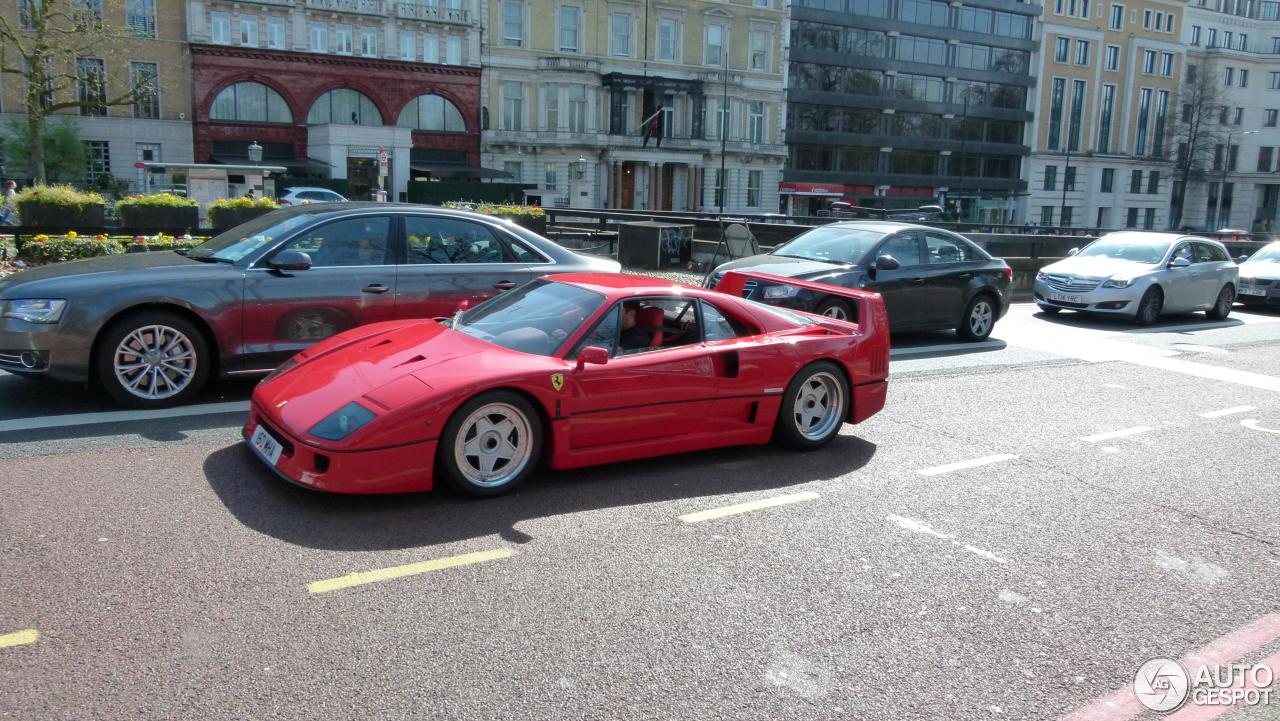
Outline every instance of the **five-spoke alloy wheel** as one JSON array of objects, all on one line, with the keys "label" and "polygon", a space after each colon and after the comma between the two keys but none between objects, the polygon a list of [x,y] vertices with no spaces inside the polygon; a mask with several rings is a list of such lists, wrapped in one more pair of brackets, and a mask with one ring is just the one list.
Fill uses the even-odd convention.
[{"label": "five-spoke alloy wheel", "polygon": [[442,481],[459,491],[474,496],[493,496],[506,492],[527,478],[537,464],[542,444],[542,426],[540,418],[529,402],[520,395],[505,391],[494,391],[473,398],[457,410],[446,425],[438,454],[438,470]]},{"label": "five-spoke alloy wheel", "polygon": [[849,398],[848,385],[841,370],[831,361],[818,361],[803,368],[791,381],[785,390],[775,429],[775,439],[785,446],[804,450],[815,449],[824,445],[837,435],[849,412]]}]

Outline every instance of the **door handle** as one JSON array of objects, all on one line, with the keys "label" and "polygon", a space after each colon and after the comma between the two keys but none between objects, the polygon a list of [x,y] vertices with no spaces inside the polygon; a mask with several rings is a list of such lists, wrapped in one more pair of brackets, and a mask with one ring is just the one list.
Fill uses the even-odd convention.
[{"label": "door handle", "polygon": [[969,279],[973,277],[973,273],[969,272],[965,272],[967,273],[961,273],[958,277],[962,279]]},{"label": "door handle", "polygon": [[509,281],[503,281],[495,283],[492,287],[499,290],[508,290],[516,287],[516,283]]},{"label": "door handle", "polygon": [[914,284],[923,284],[927,280],[923,277],[910,278],[910,282]]},{"label": "door handle", "polygon": [[379,294],[388,292],[390,288],[384,285],[375,283],[367,286],[362,289],[362,292]]}]

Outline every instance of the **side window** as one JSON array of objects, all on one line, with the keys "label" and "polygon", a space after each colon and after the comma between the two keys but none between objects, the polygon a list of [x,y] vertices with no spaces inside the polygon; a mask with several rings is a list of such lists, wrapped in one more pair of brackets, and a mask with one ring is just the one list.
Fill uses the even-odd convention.
[{"label": "side window", "polygon": [[515,261],[522,263],[543,263],[547,262],[544,257],[536,253],[518,241],[513,239],[508,239],[508,246]]},{"label": "side window", "polygon": [[905,232],[893,236],[883,243],[877,255],[890,255],[903,267],[923,264],[920,255],[918,239],[915,233]]},{"label": "side window", "polygon": [[620,320],[621,329],[614,355],[623,355],[657,350],[699,343],[702,337],[695,308],[695,301],[679,298],[657,298],[623,302]]},{"label": "side window", "polygon": [[298,198],[309,200],[323,200],[328,198],[324,194],[314,191],[306,191],[298,194]]},{"label": "side window", "polygon": [[589,346],[599,346],[613,351],[616,345],[618,335],[619,313],[620,304],[614,306],[578,343],[568,357],[571,359],[576,358],[583,349]]},{"label": "side window", "polygon": [[944,264],[970,261],[975,259],[970,248],[961,242],[938,233],[926,233],[925,236],[930,264]]},{"label": "side window", "polygon": [[737,320],[726,316],[715,307],[703,300],[700,305],[703,317],[703,327],[705,341],[710,342],[725,340],[751,335],[751,330]]},{"label": "side window", "polygon": [[500,263],[508,261],[503,244],[486,226],[473,222],[443,217],[419,216],[405,216],[406,264]]},{"label": "side window", "polygon": [[312,229],[290,243],[288,249],[303,251],[311,256],[313,267],[371,266],[387,264],[387,241],[390,219],[384,216],[358,218],[334,222]]},{"label": "side window", "polygon": [[1171,259],[1183,258],[1192,263],[1196,262],[1194,255],[1193,244],[1188,242],[1180,244],[1175,251]]},{"label": "side window", "polygon": [[1219,249],[1207,243],[1196,243],[1196,263],[1210,263],[1228,259],[1219,257]]}]

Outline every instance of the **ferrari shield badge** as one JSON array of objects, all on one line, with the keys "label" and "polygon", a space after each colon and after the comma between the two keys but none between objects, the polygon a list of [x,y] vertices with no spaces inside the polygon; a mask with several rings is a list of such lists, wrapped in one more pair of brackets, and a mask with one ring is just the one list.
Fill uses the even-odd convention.
[{"label": "ferrari shield badge", "polygon": [[553,388],[557,392],[563,389],[564,381],[564,377],[562,373],[555,373],[550,376],[550,381]]}]

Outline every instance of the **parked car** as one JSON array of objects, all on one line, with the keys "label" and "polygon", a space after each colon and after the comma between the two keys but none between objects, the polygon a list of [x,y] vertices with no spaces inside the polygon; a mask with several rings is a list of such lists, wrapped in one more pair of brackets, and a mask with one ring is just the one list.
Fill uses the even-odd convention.
[{"label": "parked car", "polygon": [[320,187],[312,187],[296,186],[288,189],[286,193],[280,196],[277,200],[278,204],[282,206],[305,203],[320,203],[347,202],[347,198],[332,190]]},{"label": "parked car", "polygon": [[1265,246],[1238,266],[1240,276],[1237,300],[1246,305],[1263,305],[1280,306],[1280,241],[1276,241]]},{"label": "parked car", "polygon": [[1163,313],[1203,311],[1212,319],[1221,320],[1228,316],[1235,298],[1240,272],[1221,242],[1205,238],[1172,233],[1126,231],[1106,234],[1081,250],[1071,249],[1071,257],[1045,267],[1037,274],[1034,285],[1034,299],[1042,311],[1053,314],[1065,309],[1131,318],[1139,325],[1150,325]]},{"label": "parked car", "polygon": [[884,407],[890,349],[882,300],[875,294],[842,288],[826,289],[858,308],[857,324],[785,311],[742,299],[736,292],[747,279],[735,273],[725,280],[733,295],[637,276],[592,273],[555,275],[535,281],[440,323],[428,320],[381,323],[349,330],[295,356],[256,388],[243,435],[264,462],[286,480],[315,489],[341,493],[391,493],[429,491],[439,482],[474,496],[491,496],[506,492],[527,478],[542,457],[552,469],[565,469],[724,446],[776,442],[805,451],[830,443],[844,424],[863,421]]},{"label": "parked car", "polygon": [[[988,338],[996,322],[1008,311],[1012,269],[961,235],[927,226],[888,221],[837,222],[810,230],[768,253],[724,263],[711,274],[708,284],[713,288],[726,270],[756,270],[783,276],[802,278],[843,287],[876,291],[883,295],[892,331],[954,329],[963,339],[976,341]],[[764,291],[750,285],[745,292],[754,300],[842,319],[851,317],[849,303],[837,295],[791,287],[774,288]]]},{"label": "parked car", "polygon": [[144,408],[179,404],[190,400],[209,377],[263,374],[308,345],[362,324],[395,319],[447,316],[544,274],[572,270],[619,272],[617,261],[575,253],[530,232],[490,216],[419,206],[354,203],[303,205],[274,211],[223,233],[190,250],[135,253],[68,262],[26,270],[0,280],[0,368],[15,374],[71,381],[97,380],[118,402]]}]

